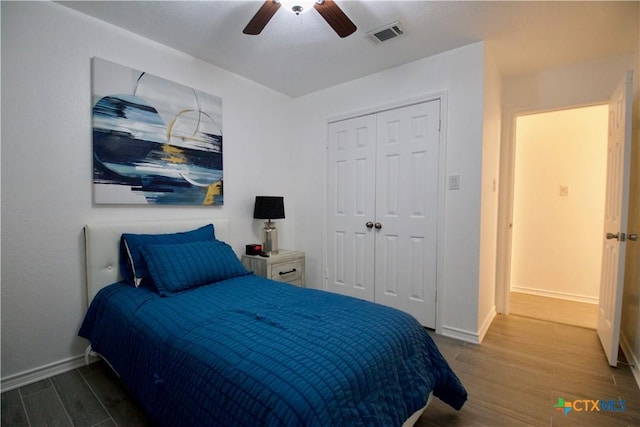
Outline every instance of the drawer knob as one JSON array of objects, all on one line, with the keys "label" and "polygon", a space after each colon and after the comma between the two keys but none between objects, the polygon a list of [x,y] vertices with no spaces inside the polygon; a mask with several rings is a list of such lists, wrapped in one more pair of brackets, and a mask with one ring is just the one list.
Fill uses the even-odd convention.
[{"label": "drawer knob", "polygon": [[281,276],[292,273],[296,272],[297,270],[298,269],[294,268],[291,270],[282,272],[282,271],[278,273]]}]

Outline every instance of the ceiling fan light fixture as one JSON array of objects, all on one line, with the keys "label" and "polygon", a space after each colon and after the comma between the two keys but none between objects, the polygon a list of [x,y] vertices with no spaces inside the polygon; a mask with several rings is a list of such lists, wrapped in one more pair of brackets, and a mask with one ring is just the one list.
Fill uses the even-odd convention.
[{"label": "ceiling fan light fixture", "polygon": [[319,2],[315,0],[281,0],[280,2],[285,9],[297,15],[299,15],[313,9],[314,4]]}]

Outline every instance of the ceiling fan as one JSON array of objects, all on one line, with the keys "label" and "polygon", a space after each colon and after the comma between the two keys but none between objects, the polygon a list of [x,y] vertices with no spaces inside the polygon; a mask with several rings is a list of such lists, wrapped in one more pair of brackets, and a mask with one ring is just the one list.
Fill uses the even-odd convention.
[{"label": "ceiling fan", "polygon": [[[341,38],[343,38],[355,32],[357,28],[353,23],[333,0],[319,0],[315,1],[302,1],[286,2],[291,4],[291,11],[297,15],[310,9],[312,5]],[[281,6],[282,2],[278,0],[266,0],[265,2],[243,30],[243,34],[255,35],[260,34],[263,29]],[[307,2],[308,6],[304,5]]]}]

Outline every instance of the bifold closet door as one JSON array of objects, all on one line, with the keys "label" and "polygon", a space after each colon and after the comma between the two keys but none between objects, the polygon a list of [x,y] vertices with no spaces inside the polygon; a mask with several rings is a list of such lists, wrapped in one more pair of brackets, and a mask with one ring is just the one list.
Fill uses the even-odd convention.
[{"label": "bifold closet door", "polygon": [[370,115],[329,124],[328,161],[328,198],[327,202],[328,248],[328,290],[338,293],[374,301],[374,271],[373,266],[375,237],[371,227],[367,228],[367,223],[375,219],[375,189],[376,119],[375,115]]},{"label": "bifold closet door", "polygon": [[395,307],[414,315],[424,326],[435,328],[436,252],[437,232],[440,101],[436,100],[333,123],[329,124],[327,210],[327,290]]},{"label": "bifold closet door", "polygon": [[377,115],[376,212],[376,222],[381,228],[375,230],[375,302],[401,309],[417,318],[423,326],[435,328],[436,310],[436,277],[437,239],[440,118],[440,101],[432,101],[415,105],[382,112]]}]

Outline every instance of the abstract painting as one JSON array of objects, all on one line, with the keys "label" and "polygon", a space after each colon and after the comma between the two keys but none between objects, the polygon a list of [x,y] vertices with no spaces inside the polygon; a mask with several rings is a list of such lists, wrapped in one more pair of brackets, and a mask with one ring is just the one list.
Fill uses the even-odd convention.
[{"label": "abstract painting", "polygon": [[150,74],[98,58],[92,58],[92,86],[93,168],[94,201],[98,204],[202,205],[223,205],[223,169],[222,98]]}]

